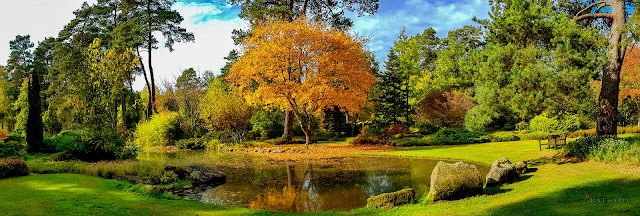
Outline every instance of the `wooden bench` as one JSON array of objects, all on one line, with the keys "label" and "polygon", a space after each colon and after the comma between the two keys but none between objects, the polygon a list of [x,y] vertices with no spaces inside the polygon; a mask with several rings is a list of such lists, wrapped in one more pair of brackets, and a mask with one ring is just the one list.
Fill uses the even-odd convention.
[{"label": "wooden bench", "polygon": [[566,145],[566,139],[567,135],[565,134],[561,134],[563,135],[550,135],[548,138],[548,139],[547,143],[542,143],[542,140],[538,140],[540,149],[540,151],[542,150],[542,146],[546,145],[549,149],[550,148],[552,147],[556,149],[565,145]]}]

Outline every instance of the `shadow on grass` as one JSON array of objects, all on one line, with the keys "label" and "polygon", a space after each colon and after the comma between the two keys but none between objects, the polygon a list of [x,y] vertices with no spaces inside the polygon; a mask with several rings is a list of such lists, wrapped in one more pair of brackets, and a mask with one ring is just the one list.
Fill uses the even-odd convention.
[{"label": "shadow on grass", "polygon": [[603,181],[571,188],[559,191],[546,196],[530,198],[521,202],[511,204],[494,209],[490,211],[490,215],[640,215],[640,180],[618,179]]},{"label": "shadow on grass", "polygon": [[561,153],[557,153],[556,155],[549,157],[542,157],[537,159],[531,160],[528,161],[528,164],[534,166],[538,166],[546,164],[558,164],[556,165],[569,164],[580,163],[585,161],[584,159],[569,157]]}]

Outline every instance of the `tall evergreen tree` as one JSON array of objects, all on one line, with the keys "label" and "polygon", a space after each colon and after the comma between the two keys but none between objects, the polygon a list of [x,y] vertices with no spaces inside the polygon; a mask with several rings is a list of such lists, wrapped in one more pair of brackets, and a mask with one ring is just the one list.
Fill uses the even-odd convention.
[{"label": "tall evergreen tree", "polygon": [[409,104],[408,91],[408,75],[401,70],[398,55],[392,48],[388,54],[388,59],[385,63],[385,70],[378,78],[378,83],[376,87],[377,100],[376,103],[377,120],[386,125],[397,124],[401,124],[405,125],[409,123],[409,117],[411,113],[411,108]]}]

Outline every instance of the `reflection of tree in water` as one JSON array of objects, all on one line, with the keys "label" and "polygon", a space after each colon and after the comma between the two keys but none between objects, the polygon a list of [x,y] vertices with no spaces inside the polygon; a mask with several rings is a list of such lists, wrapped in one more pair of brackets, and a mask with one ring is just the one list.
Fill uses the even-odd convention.
[{"label": "reflection of tree in water", "polygon": [[299,212],[318,211],[322,210],[323,203],[315,186],[313,171],[313,167],[311,164],[307,164],[302,181],[300,181],[295,173],[295,166],[287,163],[287,184],[281,191],[275,190],[267,190],[266,193],[257,196],[256,199],[250,202],[250,207],[255,208],[294,212]]}]

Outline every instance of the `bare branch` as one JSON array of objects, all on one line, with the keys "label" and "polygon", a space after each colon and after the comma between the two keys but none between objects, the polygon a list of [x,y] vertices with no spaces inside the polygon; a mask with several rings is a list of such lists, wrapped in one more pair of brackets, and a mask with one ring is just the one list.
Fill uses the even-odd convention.
[{"label": "bare branch", "polygon": [[607,4],[608,2],[603,0],[602,1],[596,2],[591,4],[580,11],[576,14],[576,17],[580,16],[583,13],[590,9],[599,4]]},{"label": "bare branch", "polygon": [[578,21],[586,19],[594,19],[603,18],[611,20],[615,19],[613,18],[615,17],[611,14],[603,13],[596,13],[594,14],[586,14],[578,16],[574,18],[574,21]]},{"label": "bare branch", "polygon": [[602,3],[595,11],[594,13],[600,13],[600,12],[604,7],[609,6],[610,6],[610,3],[608,2],[604,3]]}]

